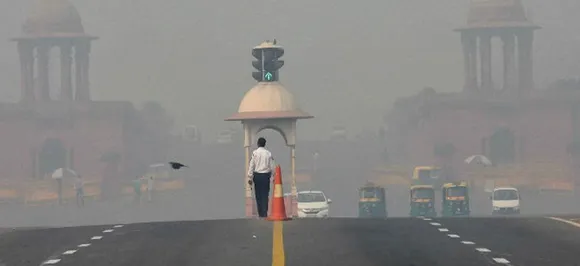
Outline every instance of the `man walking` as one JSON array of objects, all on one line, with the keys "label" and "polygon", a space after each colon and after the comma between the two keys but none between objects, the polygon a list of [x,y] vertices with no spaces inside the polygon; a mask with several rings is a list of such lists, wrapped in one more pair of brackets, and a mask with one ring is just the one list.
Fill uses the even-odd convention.
[{"label": "man walking", "polygon": [[147,180],[147,191],[148,201],[151,202],[153,198],[154,188],[154,178],[153,176],[149,176],[149,178]]},{"label": "man walking", "polygon": [[74,188],[76,193],[76,202],[78,207],[80,207],[84,206],[84,183],[80,175],[77,175],[75,179],[75,181],[73,185]]},{"label": "man walking", "polygon": [[262,218],[267,217],[268,213],[268,202],[270,187],[270,180],[275,164],[271,152],[265,149],[266,141],[264,138],[260,137],[257,142],[258,148],[253,151],[251,159],[249,163],[248,177],[253,179],[248,180],[250,185],[254,184],[255,197],[258,211],[258,215]]}]

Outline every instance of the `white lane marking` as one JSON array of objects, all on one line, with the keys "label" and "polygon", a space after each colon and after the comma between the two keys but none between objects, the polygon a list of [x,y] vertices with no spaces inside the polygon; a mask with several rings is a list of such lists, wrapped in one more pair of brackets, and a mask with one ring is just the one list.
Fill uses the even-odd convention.
[{"label": "white lane marking", "polygon": [[83,247],[87,247],[91,245],[92,244],[87,243],[85,244],[81,244],[77,246],[82,248]]},{"label": "white lane marking", "polygon": [[78,250],[68,250],[64,252],[63,255],[69,255],[73,254]]},{"label": "white lane marking", "polygon": [[460,238],[460,236],[455,234],[449,234],[447,235],[451,238]]},{"label": "white lane marking", "polygon": [[439,228],[438,230],[441,232],[449,232],[449,229],[445,228]]},{"label": "white lane marking", "polygon": [[488,253],[492,251],[486,248],[476,248],[476,250],[483,253]]},{"label": "white lane marking", "polygon": [[439,223],[431,222],[430,224],[434,226],[441,226],[441,224]]},{"label": "white lane marking", "polygon": [[468,245],[473,245],[476,243],[469,241],[461,241],[461,243]]},{"label": "white lane marking", "polygon": [[59,260],[61,259],[50,259],[52,260],[48,260],[43,263],[43,265],[49,265],[56,264],[61,261]]},{"label": "white lane marking", "polygon": [[90,239],[93,240],[98,240],[102,239],[102,236],[94,236]]},{"label": "white lane marking", "polygon": [[123,225],[115,225],[114,228],[119,228],[123,227]]},{"label": "white lane marking", "polygon": [[115,231],[113,229],[110,229],[102,231],[104,233],[109,233]]},{"label": "white lane marking", "polygon": [[493,260],[497,263],[504,264],[508,264],[510,263],[509,260],[508,260],[504,258],[493,258]]},{"label": "white lane marking", "polygon": [[424,221],[430,221],[433,219],[429,218],[423,218]]},{"label": "white lane marking", "polygon": [[546,217],[549,219],[556,220],[554,221],[559,221],[565,223],[566,223],[573,226],[578,227],[580,228],[580,224],[577,223],[572,221],[556,217]]}]

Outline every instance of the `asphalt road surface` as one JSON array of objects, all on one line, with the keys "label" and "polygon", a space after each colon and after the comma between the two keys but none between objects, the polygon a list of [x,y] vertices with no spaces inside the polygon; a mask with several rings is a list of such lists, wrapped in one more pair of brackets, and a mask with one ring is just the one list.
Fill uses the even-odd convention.
[{"label": "asphalt road surface", "polygon": [[545,218],[464,218],[452,219],[394,218],[385,220],[336,218],[315,220],[297,220],[282,222],[243,219],[181,222],[169,222],[60,228],[11,230],[0,235],[0,265],[12,266],[21,265],[96,265],[206,265],[210,266],[229,265],[276,265],[336,265],[340,266],[391,265],[461,266],[480,265],[560,265],[580,265],[580,228],[564,222]]}]

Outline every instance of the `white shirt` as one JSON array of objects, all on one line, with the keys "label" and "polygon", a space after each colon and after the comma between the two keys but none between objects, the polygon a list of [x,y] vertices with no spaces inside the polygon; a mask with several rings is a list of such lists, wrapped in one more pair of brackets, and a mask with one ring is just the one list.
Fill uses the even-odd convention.
[{"label": "white shirt", "polygon": [[260,147],[253,151],[251,159],[249,165],[248,176],[252,177],[254,172],[259,173],[271,173],[275,167],[275,162],[270,151],[269,151],[263,147]]},{"label": "white shirt", "polygon": [[147,188],[149,191],[153,190],[154,186],[154,178],[151,178],[151,177],[147,179]]}]

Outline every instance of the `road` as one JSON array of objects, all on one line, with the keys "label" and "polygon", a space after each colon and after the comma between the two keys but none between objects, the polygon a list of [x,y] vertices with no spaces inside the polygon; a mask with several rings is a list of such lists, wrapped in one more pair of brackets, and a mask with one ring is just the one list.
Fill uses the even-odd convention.
[{"label": "road", "polygon": [[349,265],[424,265],[429,266],[444,265],[448,266],[491,265],[577,265],[580,261],[580,228],[562,222],[544,218],[467,218],[453,219],[393,218],[385,220],[333,218],[321,220],[297,220],[285,222],[274,222],[245,219],[127,224],[45,229],[22,229],[6,232],[0,235],[0,265],[63,265],[142,265],[206,265],[210,266],[227,265],[271,265],[275,266],[288,265]]}]

